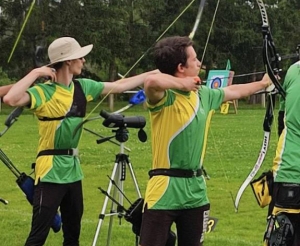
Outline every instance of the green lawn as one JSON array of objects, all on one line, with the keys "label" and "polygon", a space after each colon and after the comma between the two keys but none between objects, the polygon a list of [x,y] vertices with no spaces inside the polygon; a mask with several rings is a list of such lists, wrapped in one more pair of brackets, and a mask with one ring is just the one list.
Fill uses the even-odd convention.
[{"label": "green lawn", "polygon": [[[238,214],[233,207],[232,194],[234,198],[239,187],[253,167],[261,147],[263,135],[262,124],[265,110],[255,106],[239,105],[238,114],[233,114],[233,108],[228,115],[222,115],[218,112],[213,116],[205,160],[205,167],[211,179],[207,181],[209,197],[211,202],[211,216],[218,218],[218,223],[214,231],[206,235],[205,246],[253,246],[262,245],[262,236],[264,232],[266,209],[259,208],[250,187],[247,188],[241,200]],[[85,210],[82,222],[81,245],[92,245],[103,204],[105,197],[97,187],[107,188],[109,181],[107,175],[111,175],[114,165],[115,155],[120,152],[120,147],[108,142],[97,144],[99,137],[84,131],[80,144],[80,155],[85,177],[83,181]],[[31,207],[16,184],[14,175],[0,162],[0,197],[4,198],[9,201],[8,205],[0,205],[0,219],[1,245],[17,246],[23,245],[30,229],[31,215]],[[27,173],[31,173],[31,164],[35,158],[38,139],[37,130],[37,119],[27,110],[1,139],[1,148],[19,169]],[[138,139],[136,129],[129,129],[129,139],[125,144],[131,151],[129,155],[141,192],[144,193],[148,177],[147,173],[151,165],[151,144],[149,123],[145,128],[148,135],[148,141],[142,144]],[[135,245],[135,238],[131,230],[131,225],[122,218],[121,222],[115,215],[112,228],[111,245],[126,246]],[[103,136],[113,136],[112,130],[102,126],[102,119],[86,123],[85,127]],[[269,150],[265,162],[259,173],[270,168],[275,151],[277,135],[274,127]],[[137,198],[132,180],[127,169],[127,177],[124,183],[124,191],[132,202]],[[109,221],[108,216],[102,223],[97,245],[106,245],[106,238]],[[62,245],[62,232],[56,234],[51,231],[46,244],[48,246]],[[148,119],[148,113],[140,106],[135,106],[124,113],[128,115],[143,115]],[[11,109],[5,107],[0,115],[0,122],[4,129],[3,123]],[[124,200],[124,206],[129,207],[128,203]],[[125,105],[116,105],[117,109]]]}]

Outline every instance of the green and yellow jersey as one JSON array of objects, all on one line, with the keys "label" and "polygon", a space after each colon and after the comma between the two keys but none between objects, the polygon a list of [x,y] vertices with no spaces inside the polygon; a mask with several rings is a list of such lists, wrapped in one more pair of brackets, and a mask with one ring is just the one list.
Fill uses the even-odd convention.
[{"label": "green and yellow jersey", "polygon": [[[28,89],[31,100],[30,109],[34,110],[35,115],[39,118],[58,118],[67,115],[71,108],[73,102],[74,82],[67,86],[49,81],[43,84],[38,84]],[[39,137],[38,152],[49,149],[64,149],[77,148],[79,141],[82,129],[79,130],[75,136],[72,135],[77,125],[83,121],[83,117],[67,117],[60,120],[47,120],[43,121],[39,120]],[[74,182],[82,179],[83,175],[79,160],[77,156],[58,155],[47,155],[43,156],[39,156],[36,160],[35,171],[36,181],[58,183],[62,184]],[[87,102],[97,99],[103,90],[104,86],[103,82],[98,82],[88,79],[78,79]]]},{"label": "green and yellow jersey", "polygon": [[[152,152],[153,158],[152,169],[163,168],[175,168],[196,170],[200,168],[200,160],[205,139],[204,138],[207,118],[210,111],[219,108],[224,98],[224,91],[221,89],[212,89],[202,86],[198,92],[186,92],[174,90],[167,90],[163,99],[155,105],[147,104],[150,113],[152,142]],[[198,207],[209,203],[206,193],[206,184],[203,176],[188,178],[180,178],[164,176],[153,176],[148,183],[145,197],[145,201],[149,209],[185,209]]]}]

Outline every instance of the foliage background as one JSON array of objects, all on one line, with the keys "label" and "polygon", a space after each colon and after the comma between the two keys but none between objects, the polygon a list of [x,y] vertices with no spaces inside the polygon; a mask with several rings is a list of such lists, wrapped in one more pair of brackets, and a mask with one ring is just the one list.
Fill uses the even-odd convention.
[{"label": "foliage background", "polygon": [[[0,74],[0,84],[9,83],[6,77],[13,81],[18,80],[34,67],[38,65],[47,64],[47,46],[56,38],[62,36],[73,36],[83,45],[94,44],[94,49],[88,57],[87,75],[105,81],[117,80],[117,73],[125,74],[132,65],[154,44],[156,40],[190,2],[189,0],[122,0],[118,1],[106,0],[83,0],[77,1],[55,0],[37,0],[9,64],[8,59],[32,1],[28,0],[15,1],[7,0],[0,0],[1,11],[0,20],[0,68],[2,67]],[[236,74],[250,73],[264,70],[261,55],[262,50],[261,17],[256,1],[232,0],[220,1],[215,21],[212,26],[212,30],[203,62],[207,69],[216,68],[225,68],[227,59],[231,60],[232,68]],[[284,55],[294,53],[299,42],[298,38],[300,15],[300,3],[296,0],[265,0],[268,15],[274,40],[279,54]],[[211,0],[206,2],[199,28],[194,38],[194,44],[200,58],[202,55],[217,4],[217,0]],[[199,0],[192,0],[192,4],[167,32],[164,36],[179,35],[188,35],[192,29],[198,9]],[[150,53],[145,56],[129,74],[132,75],[147,70],[154,69]],[[256,79],[256,75],[235,79],[233,83],[242,83]],[[284,72],[291,61],[283,61],[281,65]],[[38,46],[40,50],[38,56],[36,53]]]}]

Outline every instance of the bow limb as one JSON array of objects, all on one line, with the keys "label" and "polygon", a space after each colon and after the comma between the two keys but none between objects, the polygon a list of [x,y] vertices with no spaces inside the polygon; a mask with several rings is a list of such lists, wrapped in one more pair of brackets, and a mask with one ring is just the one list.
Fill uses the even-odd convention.
[{"label": "bow limb", "polygon": [[192,30],[190,34],[189,33],[189,38],[192,39],[193,39],[196,32],[200,23],[204,7],[205,3],[205,0],[201,0],[198,10],[198,11],[194,25]]},{"label": "bow limb", "polygon": [[[275,45],[271,33],[267,13],[264,4],[262,0],[257,0],[262,19],[263,49],[263,60],[266,71],[269,76],[275,87],[277,92],[285,99],[285,92],[276,77],[279,72],[279,62],[281,59],[279,55],[276,51]],[[234,204],[236,213],[238,210],[239,202],[243,193],[254,177],[257,173],[261,166],[265,158],[267,152],[270,139],[271,128],[273,121],[274,115],[275,99],[276,93],[267,93],[268,100],[264,121],[263,123],[264,137],[261,149],[257,160],[253,168],[245,180],[240,187],[237,193]],[[272,58],[270,63],[269,55]]]},{"label": "bow limb", "polygon": [[30,15],[35,4],[36,0],[33,0],[31,4],[30,8],[26,16],[23,24],[16,40],[13,47],[9,57],[7,63],[9,63],[11,59],[17,45],[24,29],[24,27],[25,27]]},{"label": "bow limb", "polygon": [[[285,92],[281,85],[277,79],[276,77],[279,73],[279,62],[281,61],[281,57],[279,55],[276,51],[275,45],[271,34],[267,13],[265,7],[265,6],[262,0],[257,0],[257,3],[259,7],[261,14],[263,24],[262,24],[263,46],[263,59],[266,69],[266,71],[278,92],[284,99],[285,97]],[[270,54],[271,60],[273,62],[270,62],[269,57]]]},{"label": "bow limb", "polygon": [[[4,123],[6,127],[1,133],[0,131],[0,137],[2,137],[11,126],[16,122],[18,118],[22,113],[24,108],[22,107],[17,107],[11,112]],[[33,0],[31,4],[28,12],[26,16],[23,24],[15,42],[11,52],[7,61],[7,63],[9,63],[12,57],[20,38],[26,25],[30,15],[32,11],[35,4],[36,0]]]},{"label": "bow limb", "polygon": [[264,131],[264,136],[262,145],[256,162],[254,166],[249,174],[240,187],[237,193],[234,203],[235,211],[238,212],[238,210],[239,202],[245,190],[257,173],[261,166],[265,158],[267,152],[270,139],[271,127],[273,120],[273,109],[275,105],[275,94],[270,95],[270,94],[267,96],[271,98],[269,98],[266,112],[263,125]]}]

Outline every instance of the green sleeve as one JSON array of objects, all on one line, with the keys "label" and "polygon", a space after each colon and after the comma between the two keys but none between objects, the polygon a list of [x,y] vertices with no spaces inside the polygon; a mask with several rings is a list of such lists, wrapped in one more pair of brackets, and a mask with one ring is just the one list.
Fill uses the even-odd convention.
[{"label": "green sleeve", "polygon": [[104,84],[103,82],[99,82],[89,79],[78,79],[86,96],[87,101],[94,101],[98,99],[102,92],[104,88]]},{"label": "green sleeve", "polygon": [[29,94],[31,101],[30,105],[29,106],[30,109],[37,109],[43,106],[46,102],[50,100],[52,96],[55,91],[55,85],[54,85],[49,82],[45,82],[47,83],[40,83],[35,85],[27,90],[28,95]]},{"label": "green sleeve", "polygon": [[202,86],[200,90],[199,89],[200,97],[201,101],[206,104],[209,108],[209,110],[216,109],[218,109],[222,103],[224,99],[224,91],[222,88],[218,89],[211,89],[205,86]]}]

